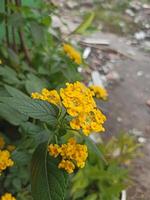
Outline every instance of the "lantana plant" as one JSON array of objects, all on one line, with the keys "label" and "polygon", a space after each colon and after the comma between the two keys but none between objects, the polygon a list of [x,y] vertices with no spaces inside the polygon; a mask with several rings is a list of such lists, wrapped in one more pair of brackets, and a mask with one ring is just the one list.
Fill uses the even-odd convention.
[{"label": "lantana plant", "polygon": [[[42,126],[46,133],[46,137],[44,134],[42,140],[36,148],[33,154],[31,164],[31,189],[32,195],[35,200],[60,200],[65,198],[65,193],[67,186],[69,175],[76,171],[80,168],[84,168],[86,164],[86,160],[88,159],[88,145],[92,143],[89,135],[94,132],[103,132],[105,129],[103,125],[106,119],[105,116],[95,103],[94,96],[103,99],[107,99],[107,92],[102,92],[104,88],[95,89],[95,86],[89,87],[80,82],[75,82],[73,83],[66,83],[66,86],[57,90],[48,90],[47,88],[43,88],[41,92],[35,92],[31,94],[31,98],[18,90],[6,85],[6,88],[9,94],[9,97],[4,97],[3,102],[27,117],[28,120],[34,124]],[[5,199],[5,195],[10,197],[10,194],[5,194],[2,200]],[[42,131],[41,136],[42,138]]]}]

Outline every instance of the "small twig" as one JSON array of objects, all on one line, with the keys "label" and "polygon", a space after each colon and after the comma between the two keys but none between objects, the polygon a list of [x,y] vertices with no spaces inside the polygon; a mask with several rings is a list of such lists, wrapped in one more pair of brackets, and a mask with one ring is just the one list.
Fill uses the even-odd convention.
[{"label": "small twig", "polygon": [[104,45],[94,45],[85,43],[82,41],[80,41],[80,44],[84,46],[86,46],[97,49],[101,50],[105,52],[111,51],[109,52],[113,53],[118,54],[118,55],[123,57],[124,58],[132,59],[133,61],[133,58],[120,52],[118,51],[120,50],[113,49]]},{"label": "small twig", "polygon": [[9,36],[8,21],[7,17],[8,11],[8,6],[7,8],[8,4],[8,2],[9,1],[5,0],[4,4],[5,2],[5,14],[6,12],[5,21],[5,26],[6,38],[7,46],[9,46],[10,45]]},{"label": "small twig", "polygon": [[16,42],[15,33],[15,29],[16,28],[12,27],[12,33],[13,43],[13,47],[16,52],[18,51]]},{"label": "small twig", "polygon": [[22,48],[24,52],[26,58],[29,64],[30,63],[31,65],[31,59],[29,55],[29,52],[25,44],[24,37],[24,35],[22,31],[21,30],[20,28],[18,32],[19,34],[20,40]]},{"label": "small twig", "polygon": [[[25,42],[24,37],[25,39],[24,34],[21,28],[19,28],[18,32],[21,44],[22,49],[23,49],[25,56],[29,64],[31,64],[31,60],[28,49],[25,44]],[[15,0],[17,6],[20,7],[21,7],[21,0]]]},{"label": "small twig", "polygon": [[[14,50],[17,52],[17,47],[15,35],[15,29],[13,25],[12,27],[12,35],[13,45],[12,45]],[[14,3],[13,0],[9,0],[12,5]],[[12,9],[11,10],[11,14],[13,14],[14,13]]]}]

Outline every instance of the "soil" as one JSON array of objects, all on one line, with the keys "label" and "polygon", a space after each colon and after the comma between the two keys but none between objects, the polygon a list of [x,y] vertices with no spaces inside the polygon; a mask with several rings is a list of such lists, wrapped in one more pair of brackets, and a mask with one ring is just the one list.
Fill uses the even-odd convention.
[{"label": "soil", "polygon": [[[138,135],[144,139],[143,146],[141,150],[143,153],[143,157],[136,159],[133,164],[132,169],[131,175],[133,179],[134,183],[127,192],[127,200],[150,200],[150,55],[139,48],[140,46],[134,47],[130,45],[132,41],[126,38],[122,38],[116,35],[108,34],[100,32],[99,34],[97,31],[94,35],[95,40],[103,39],[109,40],[109,46],[105,47],[101,45],[94,44],[91,49],[91,53],[89,57],[91,68],[88,72],[88,75],[94,70],[101,72],[101,68],[103,65],[110,64],[111,66],[107,73],[111,73],[114,71],[119,75],[119,80],[112,80],[108,85],[109,101],[103,105],[104,107],[104,111],[107,115],[106,130],[106,137],[112,136],[121,132],[133,132]],[[70,8],[68,17],[65,17],[65,22],[71,27],[66,31],[74,29],[75,25],[79,22],[78,18],[72,18],[73,12],[70,13]],[[62,10],[63,10],[62,15],[66,16],[67,10],[63,8],[64,2],[65,1],[61,0]],[[86,36],[81,39],[77,37],[76,39],[80,40],[84,40]],[[111,58],[109,64],[109,57],[114,58],[113,63]],[[140,42],[144,45],[144,40]],[[92,46],[87,44],[84,46]],[[60,29],[63,27],[61,24]],[[103,74],[106,76],[107,78],[107,74]],[[108,59],[108,62],[105,61]],[[84,9],[86,10],[86,6]]]},{"label": "soil", "polygon": [[[119,84],[112,86],[109,90],[109,101],[106,105],[108,119],[107,122],[107,134],[112,135],[118,133],[122,131],[127,132],[133,129],[135,129],[141,132],[146,141],[143,146],[142,151],[144,155],[142,158],[135,160],[132,172],[132,175],[134,183],[133,187],[129,189],[127,197],[128,200],[150,200],[150,108],[146,103],[147,100],[150,99],[150,59],[148,55],[144,55],[143,52],[139,52],[139,53],[135,60],[127,59],[116,63],[115,69],[120,75],[124,79]],[[140,71],[144,72],[143,75],[139,76],[136,74]]]},{"label": "soil", "polygon": [[[105,47],[105,54],[102,50],[99,52],[100,45],[97,45],[91,49],[94,53],[89,60],[92,59],[91,64],[91,69],[94,68],[94,70],[101,71],[102,65],[111,64],[111,68],[105,76],[107,77],[113,72],[119,75],[119,79],[114,77],[111,81],[107,80],[109,96],[109,101],[102,104],[103,110],[107,117],[107,121],[105,125],[106,129],[106,133],[103,135],[107,138],[122,132],[130,132],[138,137],[140,136],[144,141],[141,149],[143,156],[135,160],[132,167],[131,173],[133,184],[127,192],[127,200],[150,200],[150,133],[150,108],[149,104],[150,96],[150,59],[149,54],[145,53],[137,48],[132,46],[128,45],[128,40],[125,38],[121,38],[115,35],[107,33],[96,33],[91,36],[98,40],[98,38],[104,39],[104,38],[108,40],[110,45],[107,52]],[[118,58],[112,62],[110,60],[103,62],[105,55],[106,59],[109,58],[110,56],[114,58]],[[98,63],[96,67],[93,67],[93,63]],[[110,53],[110,49],[114,49],[113,53]],[[99,54],[103,55],[101,59]],[[106,53],[108,54],[106,57]]]}]

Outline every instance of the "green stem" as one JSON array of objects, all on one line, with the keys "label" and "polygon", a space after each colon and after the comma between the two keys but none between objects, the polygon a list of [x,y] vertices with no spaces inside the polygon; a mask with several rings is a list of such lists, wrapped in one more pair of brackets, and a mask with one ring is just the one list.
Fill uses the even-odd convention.
[{"label": "green stem", "polygon": [[62,108],[60,110],[59,108],[58,120],[59,118],[60,117],[62,112]]},{"label": "green stem", "polygon": [[[65,118],[67,114],[66,110],[64,114],[61,119],[60,117],[60,121],[61,120],[59,124],[60,126],[61,127]],[[61,113],[62,113],[62,112],[61,111]]]},{"label": "green stem", "polygon": [[65,118],[67,114],[66,110],[61,120],[62,123]]},{"label": "green stem", "polygon": [[46,131],[47,129],[49,132],[49,130],[47,126],[45,122],[43,125]]},{"label": "green stem", "polygon": [[58,138],[56,134],[55,136],[55,141],[57,145],[58,143]]},{"label": "green stem", "polygon": [[57,134],[56,134],[58,129],[56,127],[55,131],[51,132],[48,128],[46,124],[46,123],[43,124],[46,131],[50,133],[50,136],[48,140],[48,145],[50,141],[54,136],[55,134],[55,140],[57,144],[58,142]]},{"label": "green stem", "polygon": [[79,134],[81,133],[77,130],[69,128],[66,129],[72,131],[79,133]]},{"label": "green stem", "polygon": [[101,158],[105,165],[106,166],[108,166],[108,163],[103,154],[97,146],[93,141],[92,139],[87,137],[88,136],[84,136],[84,138],[87,143],[93,150],[99,158]]}]

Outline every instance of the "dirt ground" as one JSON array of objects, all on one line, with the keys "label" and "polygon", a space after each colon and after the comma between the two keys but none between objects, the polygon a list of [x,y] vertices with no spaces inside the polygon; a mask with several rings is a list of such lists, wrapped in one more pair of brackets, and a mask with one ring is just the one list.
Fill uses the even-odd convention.
[{"label": "dirt ground", "polygon": [[[87,73],[89,76],[95,70],[101,74],[101,72],[108,83],[106,83],[109,93],[109,101],[104,104],[104,111],[107,115],[106,130],[106,136],[118,134],[121,132],[133,132],[137,137],[141,136],[143,145],[142,150],[144,156],[135,160],[133,165],[131,174],[134,182],[133,186],[127,191],[127,200],[150,200],[150,105],[146,105],[150,99],[150,54],[146,53],[141,47],[145,42],[144,39],[135,47],[131,44],[133,39],[124,38],[108,33],[96,32],[91,36],[85,35],[81,37],[76,37],[72,39],[82,41],[88,38],[90,40],[94,38],[94,44],[87,43],[83,45],[84,48],[89,47],[91,52],[88,58],[91,68]],[[65,21],[69,28],[66,28],[56,17],[54,20],[54,26],[63,30],[61,31],[66,33],[73,30],[76,25],[80,22],[80,17],[73,14],[77,2],[60,0],[61,9],[61,16],[64,17]],[[146,13],[150,15],[150,7],[146,6],[141,9],[142,17],[142,21],[147,18],[143,15],[143,10],[146,9]],[[95,44],[100,40],[102,41],[109,40],[109,46]],[[78,8],[81,13],[87,9],[86,5]],[[63,7],[67,1],[68,10]],[[89,0],[87,5],[91,5],[91,1]],[[136,3],[141,1],[132,1]],[[146,20],[145,23],[149,23]],[[88,8],[89,11],[90,6]]]},{"label": "dirt ground", "polygon": [[[149,54],[143,52],[137,47],[133,47],[128,45],[128,41],[126,38],[122,38],[112,34],[108,34],[99,32],[101,33],[95,33],[92,37],[98,41],[99,38],[108,40],[110,44],[107,52],[105,48],[105,54],[109,57],[113,57],[113,62],[109,60],[107,63],[103,63],[105,66],[111,63],[109,71],[105,76],[107,78],[108,76],[107,82],[109,82],[107,86],[109,94],[109,101],[103,104],[103,110],[107,116],[106,129],[105,137],[110,137],[114,135],[118,134],[122,132],[130,132],[135,135],[144,139],[143,144],[141,150],[143,154],[143,157],[137,158],[134,162],[132,167],[131,174],[133,180],[133,184],[127,192],[127,200],[150,200],[150,106],[147,105],[147,102],[150,98],[150,59]],[[101,71],[102,65],[98,66],[102,61],[103,57],[99,57],[104,53],[98,49],[102,49],[100,45],[95,45],[97,46],[92,48],[93,54],[88,60],[92,59],[91,69],[93,65],[93,70]],[[119,77],[112,77],[114,71]],[[123,57],[115,53],[120,52]],[[96,68],[94,63],[98,63],[97,64]],[[112,76],[110,80],[109,79],[110,75]],[[109,49],[115,50],[113,51]]]},{"label": "dirt ground", "polygon": [[[144,55],[143,52],[139,52],[139,53],[135,60],[125,59],[127,60],[120,61],[116,64],[115,69],[120,75],[124,79],[120,83],[111,87],[109,91],[109,101],[106,106],[108,118],[107,123],[107,134],[114,134],[118,133],[122,131],[129,131],[135,129],[141,132],[142,136],[146,139],[146,141],[143,146],[142,151],[144,155],[143,157],[136,160],[135,161],[132,172],[132,175],[134,182],[133,188],[129,189],[127,199],[130,200],[150,200],[150,107],[146,106],[146,102],[150,97],[150,59],[148,55]],[[137,73],[140,71],[144,72],[141,76],[137,76]]]}]

